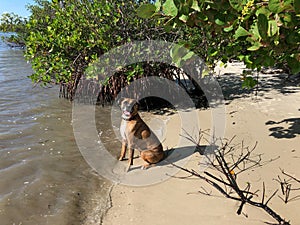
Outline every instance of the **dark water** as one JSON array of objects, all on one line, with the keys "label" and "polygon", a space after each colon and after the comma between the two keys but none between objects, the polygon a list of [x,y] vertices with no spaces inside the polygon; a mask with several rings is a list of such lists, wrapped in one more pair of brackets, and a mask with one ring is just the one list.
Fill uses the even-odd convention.
[{"label": "dark water", "polygon": [[105,206],[110,184],[96,175],[83,159],[78,149],[73,135],[72,120],[72,110],[71,103],[58,97],[58,87],[48,88],[34,87],[27,76],[32,73],[31,66],[24,60],[23,51],[9,48],[0,40],[0,221],[0,225],[19,224],[48,224],[52,225],[77,224],[99,224],[102,210]]}]

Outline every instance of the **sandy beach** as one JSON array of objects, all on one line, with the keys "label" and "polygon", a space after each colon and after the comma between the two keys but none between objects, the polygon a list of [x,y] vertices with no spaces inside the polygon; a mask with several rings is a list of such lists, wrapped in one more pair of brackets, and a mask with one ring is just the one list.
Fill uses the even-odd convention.
[{"label": "sandy beach", "polygon": [[[220,77],[220,84],[223,85],[226,102],[225,106],[226,124],[224,137],[229,139],[235,136],[233,143],[242,143],[251,147],[257,142],[255,154],[262,154],[262,159],[269,162],[258,168],[248,170],[236,178],[241,187],[245,187],[247,183],[251,183],[252,191],[258,190],[256,200],[261,200],[263,183],[265,184],[265,194],[267,200],[277,189],[279,190],[269,203],[270,207],[282,217],[294,225],[300,224],[299,210],[300,206],[300,200],[289,201],[286,205],[279,196],[283,196],[281,192],[279,183],[274,180],[279,176],[283,177],[280,168],[299,179],[300,179],[300,138],[300,89],[295,82],[281,79],[275,74],[264,74],[260,76],[260,84],[257,94],[241,92],[239,74],[242,67],[230,66],[217,72]],[[102,220],[102,225],[134,225],[138,224],[149,225],[180,225],[184,224],[195,225],[224,225],[241,224],[261,225],[267,222],[275,224],[276,221],[261,209],[246,204],[241,215],[236,214],[239,207],[239,202],[226,198],[222,194],[199,178],[191,176],[182,170],[175,175],[163,182],[147,186],[133,187],[129,185],[114,185],[110,194],[109,201],[110,207]],[[176,148],[178,135],[180,128],[180,117],[177,113],[169,116],[167,123],[167,133],[163,144],[165,148]],[[212,122],[211,109],[196,111],[202,130],[211,129]],[[188,162],[184,167],[200,172],[199,162],[205,157],[196,152],[190,156]],[[291,198],[300,195],[300,190],[295,190],[290,193]],[[209,192],[210,196],[199,193],[205,189]],[[293,183],[293,188],[300,187],[300,183]],[[134,164],[140,164],[137,159]]]}]

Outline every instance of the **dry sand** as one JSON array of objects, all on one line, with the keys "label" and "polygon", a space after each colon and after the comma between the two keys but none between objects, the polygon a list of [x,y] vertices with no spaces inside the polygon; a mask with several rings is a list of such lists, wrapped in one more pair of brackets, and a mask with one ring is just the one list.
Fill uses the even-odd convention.
[{"label": "dry sand", "polygon": [[[243,188],[249,181],[253,186],[253,190],[260,189],[258,193],[261,197],[262,191],[262,183],[265,182],[266,190],[266,196],[270,197],[275,190],[280,188],[279,184],[274,180],[280,173],[281,168],[300,179],[300,94],[299,87],[294,87],[294,82],[282,84],[282,79],[278,79],[274,74],[263,75],[260,89],[257,96],[242,93],[236,94],[240,88],[238,73],[240,68],[236,66],[221,70],[221,79],[228,79],[229,83],[223,81],[219,83],[227,84],[232,89],[224,92],[228,100],[226,106],[226,121],[225,138],[235,137],[234,142],[239,143],[243,140],[245,145],[253,146],[257,141],[256,153],[262,153],[263,160],[278,159],[254,170],[249,170],[236,179]],[[185,224],[192,225],[225,225],[242,224],[261,225],[265,222],[276,222],[270,216],[260,209],[246,205],[243,211],[243,215],[237,215],[236,212],[239,206],[238,202],[225,198],[217,191],[196,177],[187,177],[187,173],[181,171],[177,175],[161,183],[144,187],[135,187],[120,185],[114,185],[111,194],[111,207],[104,217],[102,225],[181,225]],[[280,192],[269,202],[269,206],[294,225],[300,224],[300,217],[299,213],[300,201],[292,201],[286,204],[277,196]],[[176,137],[180,128],[180,118],[176,114],[169,117],[167,124],[167,134],[164,143],[164,147],[176,147]],[[211,110],[196,110],[203,130],[211,127]],[[203,157],[198,153],[194,153],[185,167],[191,169],[199,170],[199,163]],[[208,196],[198,193],[203,186],[215,196]],[[291,196],[300,195],[300,191],[293,191]],[[231,76],[225,75],[233,72]],[[300,184],[294,186],[300,187]]]}]

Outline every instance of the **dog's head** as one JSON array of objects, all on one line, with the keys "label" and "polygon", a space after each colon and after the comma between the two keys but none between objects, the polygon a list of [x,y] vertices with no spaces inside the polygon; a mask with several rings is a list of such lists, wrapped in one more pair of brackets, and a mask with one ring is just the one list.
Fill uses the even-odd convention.
[{"label": "dog's head", "polygon": [[124,98],[120,100],[120,107],[122,111],[122,117],[124,120],[128,120],[132,119],[136,114],[137,116],[138,110],[139,105],[137,101],[138,100],[128,98]]}]

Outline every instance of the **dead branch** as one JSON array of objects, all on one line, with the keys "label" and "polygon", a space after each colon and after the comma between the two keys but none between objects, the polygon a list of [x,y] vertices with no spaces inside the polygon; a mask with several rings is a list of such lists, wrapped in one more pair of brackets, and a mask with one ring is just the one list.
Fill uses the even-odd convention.
[{"label": "dead branch", "polygon": [[287,173],[282,169],[281,170],[282,174],[283,174],[290,178],[298,183],[300,183],[300,180],[291,175]]},{"label": "dead branch", "polygon": [[287,203],[293,201],[298,200],[300,199],[300,195],[291,195],[291,191],[296,191],[300,190],[300,187],[298,187],[294,188],[295,184],[299,184],[300,182],[300,180],[281,169],[281,172],[284,176],[284,178],[282,178],[278,175],[277,179],[273,179],[276,181],[280,184],[281,193],[282,194],[277,196],[283,201],[283,202],[287,204]]},{"label": "dead branch", "polygon": [[[265,190],[266,190],[264,181],[263,184],[262,196],[260,201],[254,199],[254,197],[258,197],[258,190],[254,191],[251,190],[251,184],[248,182],[245,188],[241,188],[237,180],[237,175],[249,170],[260,167],[275,160],[273,159],[266,161],[262,161],[262,154],[254,154],[254,149],[256,148],[257,142],[253,148],[245,147],[243,142],[241,145],[232,145],[233,138],[228,141],[221,141],[221,146],[216,149],[212,158],[204,154],[204,155],[208,160],[208,165],[210,170],[205,171],[201,174],[195,171],[175,165],[174,166],[190,174],[199,178],[207,183],[227,198],[240,202],[240,205],[237,211],[237,214],[243,214],[243,208],[246,204],[254,206],[262,209],[275,220],[276,220],[278,225],[289,225],[291,224],[279,215],[279,214],[269,207],[269,203],[279,191],[275,190],[271,196],[267,199],[265,199],[266,195]],[[200,148],[200,139],[204,137],[200,130],[198,138],[197,140],[189,134],[185,137]],[[212,195],[203,188],[198,192],[206,195]]]}]

